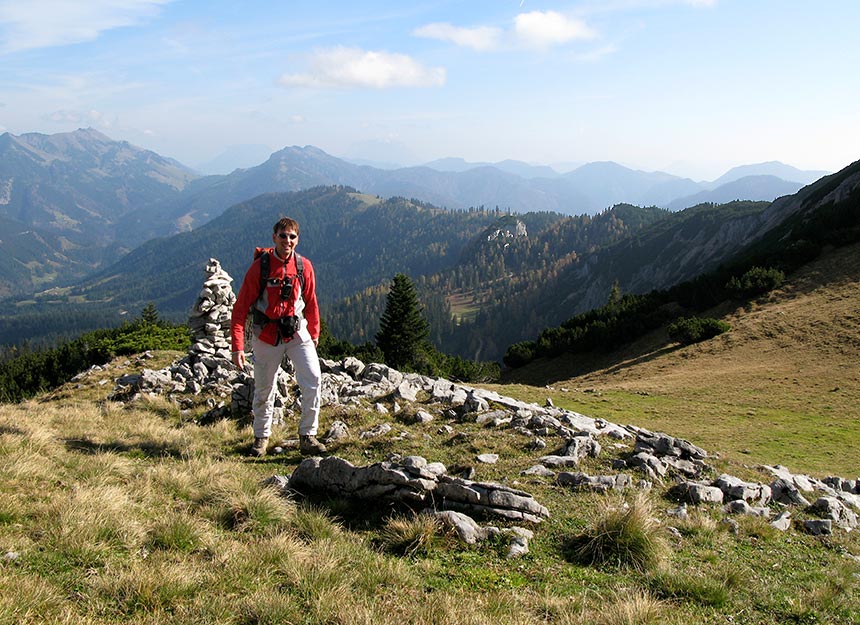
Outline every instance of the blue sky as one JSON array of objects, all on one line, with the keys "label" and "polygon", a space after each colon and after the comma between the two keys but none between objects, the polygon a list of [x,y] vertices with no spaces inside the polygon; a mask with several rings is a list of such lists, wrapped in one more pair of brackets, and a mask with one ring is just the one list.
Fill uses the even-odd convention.
[{"label": "blue sky", "polygon": [[265,146],[269,152],[291,145],[313,145],[335,155],[411,165],[447,156],[489,162],[511,159],[554,165],[563,172],[585,162],[611,160],[640,170],[661,170],[698,179],[714,179],[735,165],[778,160],[802,169],[835,171],[860,158],[860,38],[860,3],[855,0],[614,0],[596,1],[478,0],[423,2],[264,0],[243,3],[214,0],[0,0],[0,132],[53,134],[88,126],[195,167],[236,146]]}]

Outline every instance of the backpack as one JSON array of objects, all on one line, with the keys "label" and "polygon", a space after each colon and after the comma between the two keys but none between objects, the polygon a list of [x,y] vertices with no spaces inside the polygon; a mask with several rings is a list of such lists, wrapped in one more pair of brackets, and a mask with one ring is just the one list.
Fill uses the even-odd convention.
[{"label": "backpack", "polygon": [[[275,249],[271,247],[256,247],[254,253],[253,259],[261,258],[260,282],[257,300],[259,300],[265,290],[270,270],[270,254]],[[303,259],[297,252],[293,252],[295,256],[296,262],[297,276],[299,280],[301,293],[303,293],[305,284],[304,279],[304,274]]]},{"label": "backpack", "polygon": [[[255,302],[261,298],[265,290],[270,271],[270,252],[273,252],[274,248],[268,247],[256,247],[254,253],[254,261],[259,257],[261,261],[259,289]],[[269,318],[254,305],[252,312],[252,321],[255,325],[264,326],[268,323],[273,322],[278,322],[280,327],[281,320],[274,320]],[[305,285],[303,259],[298,253],[294,252],[296,263],[297,275],[300,286],[300,292],[303,293]],[[295,327],[291,326],[293,332],[286,330],[283,336],[291,337],[297,325],[298,317],[292,317],[287,320],[294,320]]]}]

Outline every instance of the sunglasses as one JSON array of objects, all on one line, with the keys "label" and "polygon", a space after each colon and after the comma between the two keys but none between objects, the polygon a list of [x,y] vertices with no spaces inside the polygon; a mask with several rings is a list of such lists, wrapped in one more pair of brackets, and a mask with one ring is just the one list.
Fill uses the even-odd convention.
[{"label": "sunglasses", "polygon": [[281,232],[277,234],[278,238],[283,239],[285,239],[289,237],[290,240],[294,240],[298,238],[298,234],[292,233],[286,234],[288,233]]}]

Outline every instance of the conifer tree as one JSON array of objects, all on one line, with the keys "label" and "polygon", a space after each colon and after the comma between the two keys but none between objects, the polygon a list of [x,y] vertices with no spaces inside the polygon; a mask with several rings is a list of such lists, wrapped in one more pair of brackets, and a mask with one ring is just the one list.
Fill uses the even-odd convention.
[{"label": "conifer tree", "polygon": [[419,364],[419,359],[426,347],[426,340],[429,334],[429,325],[422,315],[415,288],[409,277],[399,272],[394,276],[384,312],[380,319],[380,327],[376,337],[376,343],[384,355],[385,363],[394,368],[414,368]]},{"label": "conifer tree", "polygon": [[155,305],[150,302],[141,310],[140,321],[143,325],[147,325],[151,326],[158,325],[160,321],[159,314]]},{"label": "conifer tree", "polygon": [[619,305],[622,299],[621,291],[618,279],[616,278],[613,283],[610,292],[606,305],[609,307],[615,307]]}]

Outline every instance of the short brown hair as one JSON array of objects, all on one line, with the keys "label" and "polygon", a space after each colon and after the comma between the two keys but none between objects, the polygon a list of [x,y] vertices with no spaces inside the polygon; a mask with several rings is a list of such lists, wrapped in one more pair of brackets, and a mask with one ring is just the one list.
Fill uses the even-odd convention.
[{"label": "short brown hair", "polygon": [[273,227],[273,234],[277,233],[281,230],[288,230],[292,229],[297,235],[300,234],[299,229],[299,224],[295,220],[288,217],[282,217]]}]

